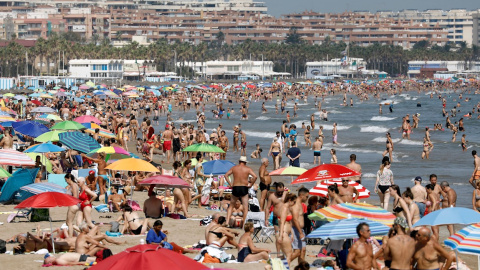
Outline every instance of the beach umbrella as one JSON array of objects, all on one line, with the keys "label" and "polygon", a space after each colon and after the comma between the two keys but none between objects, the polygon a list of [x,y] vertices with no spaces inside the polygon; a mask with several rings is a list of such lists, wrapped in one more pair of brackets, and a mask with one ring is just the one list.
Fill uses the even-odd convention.
[{"label": "beach umbrella", "polygon": [[[309,191],[309,194],[323,197],[327,197],[328,195],[328,186],[335,184],[339,186],[343,185],[341,180],[327,180],[320,183]],[[358,199],[362,199],[369,198],[370,196],[370,191],[367,190],[364,186],[360,184],[355,181],[349,181],[347,185],[352,186],[358,191],[359,195]]]},{"label": "beach umbrella", "polygon": [[202,164],[204,172],[204,174],[209,175],[223,175],[230,170],[230,168],[236,165],[232,162],[224,160],[211,160],[213,161],[209,161]]},{"label": "beach umbrella", "polygon": [[322,220],[326,219],[331,222],[336,220],[348,218],[350,216],[354,218],[366,218],[372,221],[376,221],[388,226],[392,226],[393,223],[396,216],[390,212],[380,207],[365,203],[344,203],[330,206],[316,210],[316,211],[307,217],[311,220]]},{"label": "beach umbrella", "polygon": [[382,236],[387,235],[390,228],[384,224],[366,219],[351,218],[344,219],[338,220],[325,224],[312,232],[305,237],[310,238],[317,238],[335,240],[351,239],[358,238],[358,236],[356,232],[356,228],[359,224],[364,222],[368,224],[372,236]]},{"label": "beach umbrella", "polygon": [[456,233],[445,240],[444,243],[445,245],[450,247],[455,251],[457,258],[456,263],[457,261],[457,269],[459,269],[458,252],[467,254],[476,255],[480,266],[480,223],[474,224],[466,227]]},{"label": "beach umbrella", "polygon": [[468,225],[476,223],[480,223],[480,214],[474,210],[468,208],[458,207],[448,207],[438,210],[434,211],[426,215],[414,224],[413,225],[414,227],[423,226],[429,226],[446,225],[455,224]]},{"label": "beach umbrella", "polygon": [[[192,165],[193,167],[196,166],[197,162],[198,164],[198,160],[196,158],[192,158],[190,159],[191,163],[191,167]],[[207,162],[206,160],[203,160],[202,163],[203,164]]]},{"label": "beach umbrella", "polygon": [[26,99],[28,98],[23,95],[18,95],[14,96],[14,99],[21,100],[28,100]]},{"label": "beach umbrella", "polygon": [[52,99],[53,97],[47,94],[41,94],[40,97],[43,98]]},{"label": "beach umbrella", "polygon": [[15,123],[15,121],[8,121],[4,122],[0,122],[0,125],[3,127],[12,127],[12,123]]},{"label": "beach umbrella", "polygon": [[13,121],[12,126],[16,133],[17,132],[34,138],[39,136],[49,131],[51,131],[46,126],[42,124],[35,121],[21,121],[19,122],[14,122]]},{"label": "beach umbrella", "polygon": [[38,106],[41,106],[42,104],[40,101],[36,100],[31,100],[32,103]]},{"label": "beach umbrella", "polygon": [[25,150],[24,153],[30,153],[32,152],[37,153],[41,153],[60,152],[65,151],[65,149],[61,147],[55,145],[50,142],[46,143],[44,143],[35,145]]},{"label": "beach umbrella", "polygon": [[308,170],[293,181],[292,184],[299,184],[309,182],[325,180],[337,178],[357,176],[362,174],[349,168],[345,166],[337,164],[323,164]]},{"label": "beach umbrella", "polygon": [[65,121],[58,123],[51,127],[51,130],[78,130],[85,129],[85,127],[81,124],[77,122],[73,121]]},{"label": "beach umbrella", "polygon": [[82,123],[83,126],[88,129],[93,129],[93,130],[97,128],[100,128],[99,124],[93,123],[87,122],[89,123]]},{"label": "beach umbrella", "polygon": [[117,160],[119,159],[130,158],[132,157],[131,153],[122,148],[118,147],[103,147],[93,150],[86,155],[93,158],[97,158],[99,153],[103,153],[102,152],[106,154],[105,161],[107,161],[111,159]]},{"label": "beach umbrella", "polygon": [[[116,135],[108,130],[101,128],[99,128],[99,132],[98,135],[102,137],[109,138],[116,138]],[[85,130],[83,130],[87,133],[91,134],[95,134],[95,128],[89,128]],[[92,125],[96,125],[98,124],[94,124]]]},{"label": "beach umbrella", "polygon": [[60,92],[55,93],[56,96],[63,97],[67,96],[67,94],[63,92],[62,92],[58,91]]},{"label": "beach umbrella", "polygon": [[107,166],[106,169],[117,171],[134,171],[153,172],[159,172],[159,170],[154,166],[150,163],[144,160],[133,158],[129,158],[125,159],[122,159],[115,162]]},{"label": "beach umbrella", "polygon": [[0,178],[7,178],[11,176],[13,175],[11,174],[7,171],[4,169],[0,167]]},{"label": "beach umbrella", "polygon": [[[34,208],[45,208],[66,207],[76,205],[80,203],[81,201],[73,196],[58,192],[44,192],[39,194],[38,194],[26,199],[15,207],[15,209]],[[54,239],[55,238],[51,237],[53,250],[53,253],[55,253],[55,248]],[[51,230],[53,233],[52,225],[52,221],[50,215],[49,217]]]},{"label": "beach umbrella", "polygon": [[9,115],[0,115],[0,122],[11,122],[15,121],[15,118],[14,118]]},{"label": "beach umbrella", "polygon": [[90,268],[92,270],[126,270],[131,269],[154,270],[160,269],[179,270],[204,270],[208,268],[204,265],[190,258],[183,255],[164,248],[157,244],[142,244],[144,245],[139,245],[126,249],[126,250],[108,258],[102,261]]},{"label": "beach umbrella", "polygon": [[11,115],[17,115],[17,113],[13,110],[7,107],[0,107],[0,111],[5,112],[6,112]]},{"label": "beach umbrella", "polygon": [[54,142],[58,142],[59,140],[59,136],[57,136],[61,133],[65,132],[67,131],[59,130],[55,130],[51,131],[44,133],[41,135],[35,138],[35,141],[40,142],[50,142],[48,141]]},{"label": "beach umbrella", "polygon": [[190,185],[185,181],[175,176],[165,175],[155,175],[145,179],[138,183],[141,185],[153,185],[157,187],[181,188],[190,188]]},{"label": "beach umbrella", "polygon": [[83,116],[82,116],[75,118],[75,121],[79,123],[89,123],[93,122],[97,124],[101,124],[101,121],[97,118],[93,116],[89,115],[85,115]]},{"label": "beach umbrella", "polygon": [[20,190],[26,191],[35,195],[46,192],[56,192],[60,193],[67,194],[67,190],[61,186],[57,184],[46,182],[48,183],[35,183],[20,187]]},{"label": "beach umbrella", "polygon": [[205,143],[196,143],[198,144],[194,144],[187,147],[182,150],[184,152],[200,152],[219,153],[225,153],[222,149],[214,145]]},{"label": "beach umbrella", "polygon": [[89,135],[87,134],[76,131],[72,132],[68,132],[60,133],[59,136],[60,142],[70,148],[79,151],[83,153],[88,153],[95,149],[100,148],[100,144]]},{"label": "beach umbrella", "polygon": [[5,97],[13,97],[16,95],[12,93],[7,93],[2,95]]},{"label": "beach umbrella", "polygon": [[50,114],[44,114],[40,115],[37,119],[45,119],[47,121],[51,120],[58,121],[62,121],[62,117],[61,119],[58,115]]},{"label": "beach umbrella", "polygon": [[280,168],[269,173],[270,176],[297,176],[302,174],[307,171],[306,169],[298,167],[292,166],[288,166],[290,167],[286,167]]},{"label": "beach umbrella", "polygon": [[52,108],[48,107],[39,107],[32,109],[32,111],[30,112],[37,113],[52,113],[56,111]]},{"label": "beach umbrella", "polygon": [[30,97],[40,97],[41,94],[39,93],[33,93],[28,95]]}]

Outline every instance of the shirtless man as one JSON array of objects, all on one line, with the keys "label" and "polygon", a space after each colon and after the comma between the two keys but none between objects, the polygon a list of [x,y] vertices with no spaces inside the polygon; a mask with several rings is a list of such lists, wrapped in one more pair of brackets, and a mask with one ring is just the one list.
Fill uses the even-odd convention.
[{"label": "shirtless man", "polygon": [[[355,154],[351,154],[350,157],[350,163],[346,164],[345,166],[360,173],[360,174],[362,173],[362,169],[360,164],[356,163],[356,156]],[[349,176],[349,180],[351,180],[355,181],[360,184],[361,184],[361,175],[356,176],[350,177]]]},{"label": "shirtless man", "polygon": [[269,157],[271,155],[273,160],[274,166],[274,170],[278,169],[280,166],[281,149],[281,145],[278,141],[278,139],[279,138],[275,137],[270,147],[269,154],[268,153]]},{"label": "shirtless man", "polygon": [[337,132],[337,123],[335,123],[333,124],[332,135],[332,140],[333,144],[334,144],[338,145],[337,136],[338,135]]},{"label": "shirtless man", "polygon": [[95,241],[94,237],[89,234],[90,231],[89,226],[85,223],[83,223],[79,226],[81,231],[80,233],[77,237],[75,245],[75,252],[82,254],[84,254],[90,256],[95,256],[95,254],[99,251],[103,249],[104,249],[108,248],[96,240]]},{"label": "shirtless man", "polygon": [[309,190],[303,187],[299,189],[298,194],[297,200],[292,209],[292,218],[293,224],[292,228],[293,236],[293,240],[292,244],[293,248],[293,252],[291,258],[292,261],[298,257],[298,262],[305,260],[306,249],[306,245],[304,229],[304,213],[302,205],[307,203],[309,195]]},{"label": "shirtless man", "polygon": [[261,192],[260,205],[260,210],[264,210],[265,201],[266,201],[268,193],[270,189],[271,179],[271,177],[268,172],[267,168],[269,164],[268,158],[262,158],[262,163],[259,169],[259,177],[260,181],[259,188]]},{"label": "shirtless man", "polygon": [[[314,152],[314,165],[317,164],[321,165],[321,150],[323,146],[323,144],[319,137],[317,136],[314,143],[313,144],[312,149]],[[318,159],[318,163],[317,161]]]},{"label": "shirtless man", "polygon": [[95,172],[94,170],[90,170],[88,175],[85,179],[87,185],[90,190],[94,191],[98,188],[96,186],[97,184],[97,177],[95,176]]},{"label": "shirtless man", "polygon": [[476,187],[476,181],[480,179],[480,157],[478,157],[477,152],[476,150],[472,150],[472,155],[474,159],[474,170],[470,179],[469,178],[469,182],[475,189]]},{"label": "shirtless man", "polygon": [[[456,205],[457,195],[455,191],[450,187],[449,188],[449,183],[446,181],[442,181],[440,185],[441,190],[443,199],[442,200],[442,208],[444,209],[452,206],[455,207]],[[450,236],[454,234],[453,225],[447,225],[450,235]]]},{"label": "shirtless man", "polygon": [[221,135],[219,138],[219,146],[224,152],[225,153],[220,153],[220,159],[225,160],[226,158],[226,154],[228,150],[229,146],[229,141],[224,130],[223,129],[220,133]]},{"label": "shirtless man", "polygon": [[149,218],[157,219],[161,217],[163,213],[163,207],[162,200],[158,199],[156,196],[155,192],[151,191],[149,191],[149,198],[144,201],[143,213],[144,212],[146,217]]},{"label": "shirtless man", "polygon": [[359,237],[358,241],[355,242],[350,249],[347,259],[347,267],[351,269],[357,270],[374,269],[378,269],[376,262],[374,260],[373,252],[373,248],[371,243],[366,241],[370,238],[371,233],[370,232],[369,225],[363,222],[358,225],[356,230]]},{"label": "shirtless man", "polygon": [[60,255],[54,256],[47,253],[44,257],[44,264],[47,265],[51,265],[49,264],[61,266],[82,265],[82,266],[94,264],[96,260],[96,257],[78,253],[65,253]]},{"label": "shirtless man", "polygon": [[384,250],[384,256],[386,260],[389,259],[391,260],[391,265],[390,269],[407,270],[411,269],[411,259],[415,252],[415,240],[408,235],[407,235],[405,230],[408,226],[406,219],[402,217],[397,217],[394,222],[393,228],[396,232],[395,236],[389,239]]},{"label": "shirtless man", "polygon": [[10,135],[10,129],[5,129],[4,133],[3,131],[4,136],[1,140],[0,143],[0,147],[3,149],[12,149],[13,145],[13,139]]},{"label": "shirtless man", "polygon": [[169,124],[168,128],[166,128],[161,137],[164,141],[163,145],[163,149],[166,154],[167,158],[167,163],[168,165],[170,163],[170,159],[172,155],[172,143],[173,133],[171,129],[171,127]]},{"label": "shirtless man", "polygon": [[449,269],[452,262],[454,258],[443,248],[442,248],[438,242],[433,240],[431,236],[431,231],[425,227],[421,227],[416,235],[416,239],[415,252],[413,256],[413,260],[412,264],[415,265],[416,263],[416,269],[420,270],[431,269],[439,269],[441,265],[439,261],[444,258],[447,260],[441,269],[445,270]]},{"label": "shirtless man", "polygon": [[[359,193],[357,189],[355,187],[351,186],[348,184],[349,180],[347,179],[342,179],[342,185],[340,186],[338,186],[339,191],[339,195],[343,202],[348,203],[358,202]],[[356,194],[355,195],[355,196],[352,195]]]},{"label": "shirtless man", "polygon": [[419,213],[421,218],[423,217],[426,209],[426,205],[427,193],[425,187],[422,186],[421,181],[422,183],[422,179],[420,176],[416,176],[414,180],[415,184],[411,189],[412,192],[414,197],[413,200],[417,205],[419,209]]},{"label": "shirtless man", "polygon": [[[256,174],[254,172],[250,167],[246,166],[247,160],[246,156],[241,156],[239,160],[239,164],[231,168],[225,175],[225,179],[229,184],[232,188],[232,192],[231,201],[229,207],[227,211],[227,220],[230,220],[235,203],[239,199],[242,203],[243,207],[243,211],[242,224],[244,224],[246,217],[248,213],[248,190],[255,182],[257,178]],[[233,184],[229,181],[229,176],[233,174]],[[250,181],[250,176],[252,178]]]},{"label": "shirtless man", "polygon": [[246,138],[246,133],[243,131],[241,130],[239,131],[241,143],[241,156],[246,156],[246,147],[247,143]]},{"label": "shirtless man", "polygon": [[[429,207],[429,211],[430,212],[441,209],[441,204],[439,203],[443,200],[440,199],[440,196],[442,191],[440,185],[437,184],[437,177],[435,174],[431,174],[430,177],[430,182],[434,187],[432,194],[434,198],[436,203],[435,202],[436,207],[434,209],[430,209],[433,207]],[[432,226],[432,230],[434,235],[438,240],[439,232],[439,227],[437,226]]]},{"label": "shirtless man", "polygon": [[285,190],[284,183],[278,182],[274,184],[275,188],[275,192],[269,194],[267,203],[265,209],[265,226],[269,226],[270,207],[273,206],[273,214],[272,225],[274,226],[276,234],[276,249],[278,254],[280,248],[280,244],[278,243],[279,235],[279,218],[281,215],[281,211],[283,206],[283,202],[287,193]]},{"label": "shirtless man", "polygon": [[230,244],[238,248],[238,244],[235,240],[235,238],[239,234],[233,231],[232,231],[224,226],[226,219],[218,213],[215,213],[212,217],[212,222],[207,226],[205,230],[205,234],[206,244],[211,245],[212,244],[222,248],[224,244],[228,242]]},{"label": "shirtless man", "polygon": [[97,159],[92,158],[82,153],[81,156],[98,164],[98,175],[97,179],[100,191],[100,195],[101,195],[105,194],[106,190],[106,181],[108,181],[109,177],[108,177],[106,168],[107,164],[105,160],[105,156],[106,156],[104,152],[100,152],[99,154],[99,158]]}]

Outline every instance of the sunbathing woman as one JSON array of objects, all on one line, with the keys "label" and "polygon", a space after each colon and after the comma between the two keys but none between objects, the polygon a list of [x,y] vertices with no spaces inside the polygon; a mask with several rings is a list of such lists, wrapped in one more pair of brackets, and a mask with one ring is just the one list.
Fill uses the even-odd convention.
[{"label": "sunbathing woman", "polygon": [[230,218],[229,225],[231,227],[236,227],[240,228],[244,225],[242,224],[243,218],[243,205],[242,205],[240,200],[237,200],[235,203],[232,214],[232,217]]},{"label": "sunbathing woman", "polygon": [[143,234],[152,227],[150,226],[147,218],[146,217],[142,223],[141,219],[135,211],[134,213],[132,209],[129,205],[125,205],[122,207],[123,215],[119,217],[118,221],[124,220],[124,225],[121,231],[123,235],[126,231],[130,231],[132,234],[137,235]]},{"label": "sunbathing woman", "polygon": [[237,262],[252,262],[262,260],[269,260],[269,254],[271,251],[267,249],[260,249],[256,247],[253,243],[252,236],[254,231],[254,227],[252,222],[246,222],[244,228],[245,233],[240,237],[238,247],[239,250]]}]

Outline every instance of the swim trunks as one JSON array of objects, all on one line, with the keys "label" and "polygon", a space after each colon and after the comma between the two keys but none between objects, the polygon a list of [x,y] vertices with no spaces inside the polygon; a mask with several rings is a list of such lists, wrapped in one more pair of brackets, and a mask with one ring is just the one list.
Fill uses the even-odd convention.
[{"label": "swim trunks", "polygon": [[314,151],[314,157],[319,156],[321,156],[321,152],[319,151]]},{"label": "swim trunks", "polygon": [[238,198],[241,198],[247,195],[248,195],[248,187],[246,186],[234,186],[232,189],[232,195]]},{"label": "swim trunks", "polygon": [[241,146],[244,150],[246,148],[247,142],[245,141],[246,142],[241,142]]},{"label": "swim trunks", "polygon": [[91,256],[85,254],[81,254],[79,260],[79,262],[86,262],[87,258]]},{"label": "swim trunks", "polygon": [[[300,233],[297,229],[296,227],[292,227],[293,231],[293,236],[294,234],[292,245],[292,249],[295,250],[301,250],[306,247],[306,243],[305,239],[300,239]],[[302,231],[304,234],[303,228]]]},{"label": "swim trunks", "polygon": [[261,181],[259,185],[260,191],[266,190],[270,190],[270,185],[267,185],[262,182]]},{"label": "swim trunks", "polygon": [[389,189],[390,185],[378,185],[379,190],[383,193],[381,194],[385,194],[385,192]]},{"label": "swim trunks", "polygon": [[274,157],[278,156],[280,152],[272,152],[272,154]]},{"label": "swim trunks", "polygon": [[164,141],[163,144],[163,149],[166,151],[171,150],[172,142],[173,141]]}]

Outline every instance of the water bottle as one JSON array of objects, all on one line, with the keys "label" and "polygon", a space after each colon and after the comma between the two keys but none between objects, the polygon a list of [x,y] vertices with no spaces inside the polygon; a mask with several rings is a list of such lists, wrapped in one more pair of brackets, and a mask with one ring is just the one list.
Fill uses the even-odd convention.
[{"label": "water bottle", "polygon": [[145,240],[142,238],[141,240],[140,238],[140,243],[141,245],[145,244]]}]

